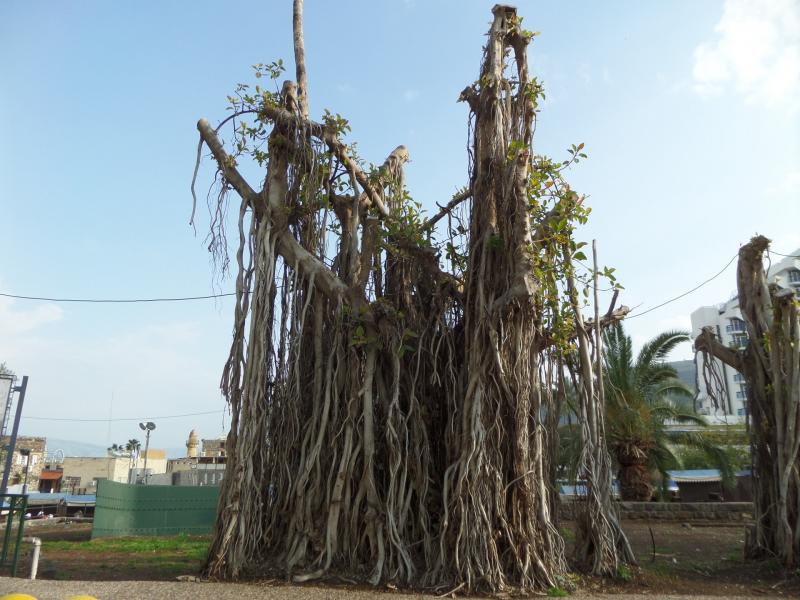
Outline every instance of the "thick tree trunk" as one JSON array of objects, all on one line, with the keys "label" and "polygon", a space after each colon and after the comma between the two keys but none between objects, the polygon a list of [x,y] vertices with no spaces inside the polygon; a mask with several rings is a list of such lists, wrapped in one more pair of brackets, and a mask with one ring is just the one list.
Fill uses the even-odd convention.
[{"label": "thick tree trunk", "polygon": [[753,452],[754,524],[746,539],[746,554],[751,557],[776,556],[789,568],[800,565],[800,306],[792,291],[768,284],[763,265],[763,255],[770,243],[764,236],[757,236],[740,249],[737,276],[740,308],[745,321],[750,342],[744,351],[734,351],[724,346],[706,330],[694,342],[698,350],[708,352],[742,373],[748,386],[749,433]]},{"label": "thick tree trunk", "polygon": [[[552,524],[550,497],[545,485],[548,473],[538,376],[540,365],[536,351],[536,310],[532,301],[538,287],[530,254],[532,241],[526,186],[530,168],[534,106],[527,92],[527,40],[521,33],[515,9],[497,5],[495,9],[475,98],[470,104],[476,118],[473,143],[474,169],[470,186],[473,191],[465,311],[466,386],[450,421],[454,461],[445,472],[443,491],[445,509],[441,545],[441,569],[456,581],[465,581],[467,590],[483,588],[502,590],[512,586],[527,589],[554,586],[565,569],[562,540]],[[504,54],[513,49],[518,83],[517,92],[513,94],[504,74]],[[515,139],[520,147],[512,158],[507,154]]]}]

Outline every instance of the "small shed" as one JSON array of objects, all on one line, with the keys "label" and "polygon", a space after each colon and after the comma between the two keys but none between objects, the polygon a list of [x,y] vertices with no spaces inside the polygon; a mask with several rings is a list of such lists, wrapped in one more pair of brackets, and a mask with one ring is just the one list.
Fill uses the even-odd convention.
[{"label": "small shed", "polygon": [[680,501],[685,502],[723,502],[725,497],[720,472],[714,469],[703,469],[701,470],[684,470],[668,472],[670,479],[677,484]]}]

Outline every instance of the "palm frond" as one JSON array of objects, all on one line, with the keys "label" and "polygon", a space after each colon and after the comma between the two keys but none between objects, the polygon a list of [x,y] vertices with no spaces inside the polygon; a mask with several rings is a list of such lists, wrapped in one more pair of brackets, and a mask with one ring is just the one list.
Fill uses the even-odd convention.
[{"label": "palm frond", "polygon": [[638,371],[645,370],[651,367],[655,363],[661,363],[677,345],[691,340],[689,333],[684,331],[676,330],[671,330],[662,333],[647,342],[639,353],[634,368]]}]

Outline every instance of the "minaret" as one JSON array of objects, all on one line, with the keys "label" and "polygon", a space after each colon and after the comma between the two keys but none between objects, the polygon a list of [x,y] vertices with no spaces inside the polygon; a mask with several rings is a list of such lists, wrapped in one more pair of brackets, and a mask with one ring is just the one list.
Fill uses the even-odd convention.
[{"label": "minaret", "polygon": [[198,450],[200,442],[197,432],[193,429],[189,434],[189,438],[186,443],[187,451],[187,457],[194,458],[198,457]]}]

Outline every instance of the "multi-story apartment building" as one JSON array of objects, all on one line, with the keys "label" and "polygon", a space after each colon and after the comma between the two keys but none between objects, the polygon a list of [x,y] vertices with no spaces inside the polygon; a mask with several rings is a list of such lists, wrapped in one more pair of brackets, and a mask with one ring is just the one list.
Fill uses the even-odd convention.
[{"label": "multi-story apartment building", "polygon": [[[715,371],[720,375],[719,390],[711,394],[704,382],[702,356],[698,355],[695,359],[699,383],[699,392],[695,408],[702,414],[722,417],[731,422],[743,421],[747,413],[747,389],[743,376],[720,361],[713,359]],[[704,327],[710,327],[721,342],[735,349],[744,349],[750,342],[744,321],[740,310],[738,297],[734,297],[720,305],[700,307],[691,314],[692,338],[698,337]],[[770,283],[793,290],[800,299],[800,248],[791,255],[769,267],[767,276]],[[712,399],[715,395],[719,403],[715,406]]]}]

